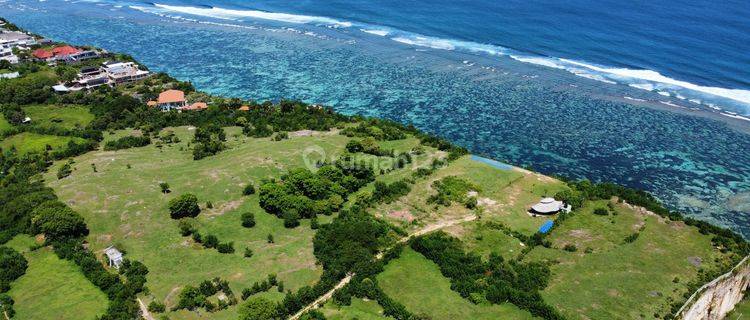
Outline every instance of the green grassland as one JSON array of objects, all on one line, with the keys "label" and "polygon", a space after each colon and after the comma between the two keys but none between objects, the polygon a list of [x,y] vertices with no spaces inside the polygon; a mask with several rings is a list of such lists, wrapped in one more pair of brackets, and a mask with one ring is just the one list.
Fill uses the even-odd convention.
[{"label": "green grassland", "polygon": [[1,113],[0,115],[0,133],[1,133],[12,128],[13,127],[12,124],[9,123]]},{"label": "green grassland", "polygon": [[339,306],[332,302],[327,303],[327,304],[319,310],[325,315],[328,320],[349,320],[353,319],[366,320],[378,320],[393,319],[393,318],[384,316],[382,308],[376,301],[359,299],[353,298],[350,306]]},{"label": "green grassland", "polygon": [[66,146],[69,141],[84,142],[84,139],[76,137],[59,136],[51,135],[46,135],[28,132],[24,132],[8,137],[0,141],[0,147],[6,150],[14,146],[20,154],[32,152],[43,152],[48,144],[53,150]]},{"label": "green grassland", "polygon": [[23,108],[28,117],[32,119],[31,123],[35,126],[46,127],[57,127],[67,129],[72,129],[78,127],[84,127],[94,119],[94,115],[89,112],[88,108],[82,106],[70,105],[65,106],[51,105],[31,105]]},{"label": "green grassland", "polygon": [[[699,268],[710,269],[716,267],[716,261],[722,261],[723,255],[713,248],[709,236],[700,234],[696,228],[688,227],[682,222],[673,222],[655,215],[642,212],[621,204],[614,204],[616,215],[600,216],[592,213],[595,207],[606,207],[606,200],[588,204],[551,233],[552,248],[537,247],[526,256],[526,260],[553,260],[557,262],[552,268],[553,275],[551,282],[541,295],[571,319],[615,319],[654,318],[655,313],[664,314],[671,300],[678,301],[687,290],[686,283],[696,278]],[[630,244],[624,241],[627,236],[640,230],[640,236]],[[579,251],[569,252],[560,249],[569,244],[575,245]]]},{"label": "green grassland", "polygon": [[[264,212],[259,206],[257,195],[243,197],[240,192],[246,183],[252,182],[257,186],[263,178],[278,177],[288,169],[305,166],[305,148],[313,147],[330,155],[341,152],[349,138],[340,135],[325,133],[279,141],[249,138],[239,135],[239,128],[227,128],[228,150],[203,160],[193,161],[189,145],[194,128],[180,127],[172,129],[182,142],[176,144],[152,145],[124,150],[92,152],[75,158],[74,174],[59,181],[53,174],[61,163],[54,165],[45,179],[61,198],[83,215],[91,231],[88,240],[93,251],[101,254],[101,250],[110,245],[116,245],[127,252],[126,256],[143,262],[149,268],[148,283],[153,299],[165,302],[168,307],[174,305],[180,288],[189,284],[196,285],[202,280],[218,277],[227,280],[237,296],[242,289],[274,272],[290,291],[315,283],[322,272],[312,253],[312,238],[314,233],[306,219],[299,228],[285,229],[282,220]],[[215,234],[221,242],[233,241],[236,253],[223,255],[212,249],[205,249],[179,233],[177,221],[170,219],[167,206],[169,200],[183,193],[195,193],[201,202],[202,212],[194,221],[200,234]],[[225,311],[210,314],[182,311],[176,314],[179,319],[207,318],[216,319],[236,319],[236,307]],[[250,229],[242,228],[239,215],[247,211],[255,212],[257,225]],[[162,195],[158,184],[163,181],[169,182],[172,192]],[[245,247],[254,250],[252,258],[243,258]],[[273,234],[275,242],[270,244],[266,241],[267,234]],[[213,209],[206,208],[206,201],[212,201]],[[117,135],[131,134],[121,130]]]},{"label": "green grassland", "polygon": [[531,315],[511,304],[493,305],[475,305],[450,289],[450,281],[442,275],[437,265],[412,249],[406,248],[398,259],[391,261],[377,278],[379,286],[392,298],[401,303],[412,313],[426,315],[435,320],[462,319],[496,319],[500,316],[504,319],[532,319]]},{"label": "green grassland", "polygon": [[750,299],[746,298],[744,300],[737,304],[735,307],[726,317],[727,320],[745,320],[750,319]]},{"label": "green grassland", "polygon": [[34,244],[33,238],[24,235],[16,237],[7,244],[22,253],[28,262],[28,269],[24,275],[12,283],[11,289],[8,293],[15,301],[14,308],[17,313],[13,319],[21,320],[32,319],[93,319],[97,316],[103,314],[106,309],[108,302],[106,295],[84,277],[77,266],[71,262],[59,259],[55,253],[48,247],[38,249],[34,251],[29,251],[29,246]]}]

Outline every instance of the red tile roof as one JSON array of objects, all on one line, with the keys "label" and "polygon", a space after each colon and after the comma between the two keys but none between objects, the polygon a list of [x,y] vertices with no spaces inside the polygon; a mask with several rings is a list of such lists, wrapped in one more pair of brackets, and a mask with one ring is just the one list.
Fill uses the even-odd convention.
[{"label": "red tile roof", "polygon": [[185,102],[185,96],[183,91],[177,90],[168,90],[159,94],[158,101],[159,104]]},{"label": "red tile roof", "polygon": [[204,102],[196,102],[188,106],[182,107],[181,110],[203,110],[208,108],[207,104]]},{"label": "red tile roof", "polygon": [[65,56],[81,52],[80,50],[68,45],[57,47],[50,50],[42,49],[38,49],[33,51],[32,53],[36,58],[41,59],[46,59],[57,56]]},{"label": "red tile roof", "polygon": [[250,107],[249,109],[249,106],[245,105],[242,106],[238,109],[241,111],[249,111]]}]

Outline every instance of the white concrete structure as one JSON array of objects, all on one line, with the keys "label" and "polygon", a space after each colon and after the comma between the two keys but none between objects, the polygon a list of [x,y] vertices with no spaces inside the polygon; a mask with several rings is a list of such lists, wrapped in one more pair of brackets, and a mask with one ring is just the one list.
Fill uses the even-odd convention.
[{"label": "white concrete structure", "polygon": [[112,83],[114,85],[136,81],[144,79],[150,75],[149,71],[140,70],[136,64],[132,62],[122,62],[120,63],[105,64],[102,69],[106,72]]},{"label": "white concrete structure", "polygon": [[123,254],[113,246],[110,246],[104,250],[105,254],[108,258],[109,266],[118,269],[121,265],[123,261]]},{"label": "white concrete structure", "polygon": [[570,212],[570,206],[566,206],[562,201],[558,201],[553,198],[549,197],[545,197],[538,203],[532,206],[530,210],[532,213],[543,214],[554,214],[563,211]]}]

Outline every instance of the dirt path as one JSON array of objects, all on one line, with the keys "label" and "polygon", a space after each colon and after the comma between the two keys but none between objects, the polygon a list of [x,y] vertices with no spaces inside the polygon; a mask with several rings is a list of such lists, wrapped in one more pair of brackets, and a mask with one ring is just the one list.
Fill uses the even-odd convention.
[{"label": "dirt path", "polygon": [[[458,219],[448,220],[425,226],[425,227],[414,232],[398,240],[396,244],[402,244],[413,238],[448,227],[478,219],[476,215],[471,215]],[[312,302],[290,317],[289,320],[296,320],[300,318],[303,313],[316,308],[324,303],[331,298],[336,291],[342,288],[351,281],[354,274],[349,274],[344,278],[330,290]],[[393,247],[389,247],[379,253],[375,256],[376,260],[381,260],[385,252],[390,251]]]},{"label": "dirt path", "polygon": [[142,317],[147,320],[155,320],[155,319],[149,312],[146,306],[140,298],[137,298],[138,303],[142,313]]}]

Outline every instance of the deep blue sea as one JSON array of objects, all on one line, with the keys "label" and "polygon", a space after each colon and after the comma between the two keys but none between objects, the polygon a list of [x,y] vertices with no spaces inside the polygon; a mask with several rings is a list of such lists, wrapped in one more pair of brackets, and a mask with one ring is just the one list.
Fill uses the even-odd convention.
[{"label": "deep blue sea", "polygon": [[211,93],[260,100],[291,98],[330,105],[343,113],[387,117],[446,137],[480,155],[518,165],[529,166],[544,173],[618,182],[650,191],[674,208],[750,235],[750,1],[647,1],[431,0],[349,0],[251,1],[229,0],[157,0],[153,2],[126,0],[0,0],[0,14],[25,28],[57,40],[100,46],[109,50],[129,53],[154,70],[167,72]]}]

